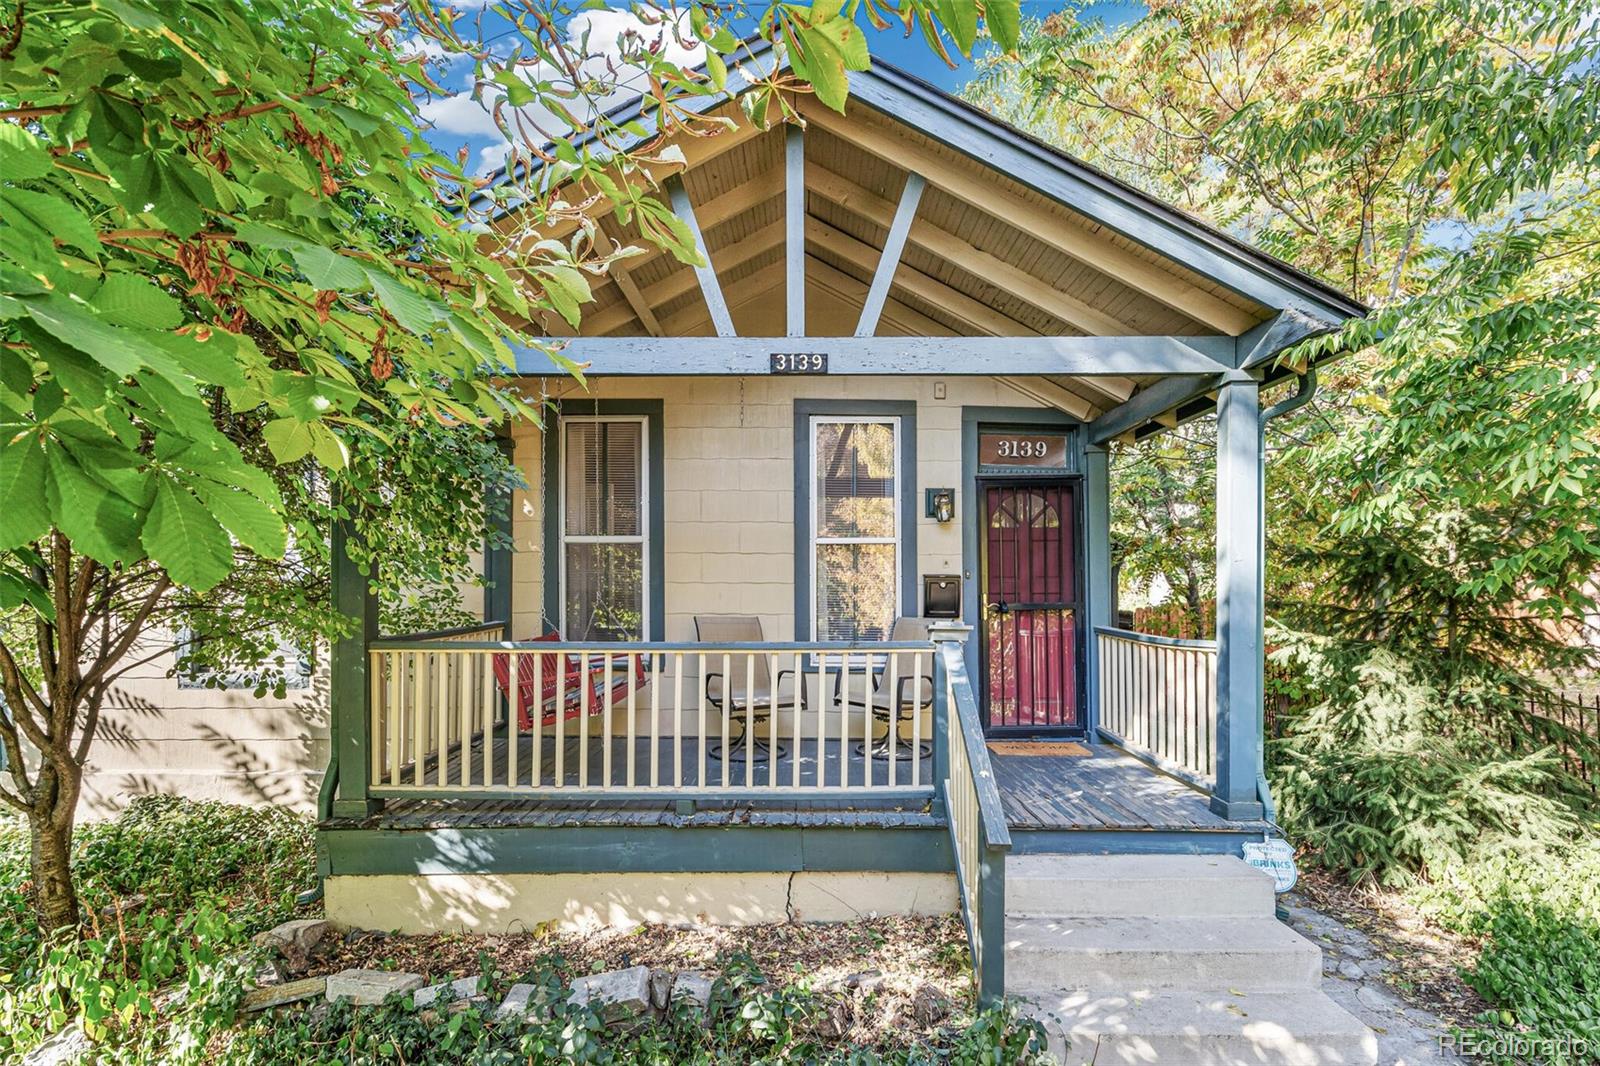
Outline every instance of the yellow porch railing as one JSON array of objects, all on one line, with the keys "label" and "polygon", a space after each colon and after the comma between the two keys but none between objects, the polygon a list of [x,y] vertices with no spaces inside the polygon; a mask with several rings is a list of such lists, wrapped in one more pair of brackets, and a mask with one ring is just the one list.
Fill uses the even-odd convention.
[{"label": "yellow porch railing", "polygon": [[378,640],[370,646],[370,793],[373,797],[466,796],[609,798],[748,796],[871,796],[925,800],[934,793],[934,647],[931,643],[597,644],[544,641],[505,643],[453,632]]},{"label": "yellow porch railing", "polygon": [[943,786],[964,922],[968,936],[980,1000],[988,1005],[1001,999],[1004,986],[1005,858],[1012,844],[989,756],[977,703],[966,672],[960,643],[940,643],[941,669],[945,685],[948,773]]},{"label": "yellow porch railing", "polygon": [[1117,744],[1136,752],[1144,752],[1157,766],[1208,790],[1216,779],[1216,642],[1163,637],[1100,626],[1095,631],[1099,668],[1099,731]]}]

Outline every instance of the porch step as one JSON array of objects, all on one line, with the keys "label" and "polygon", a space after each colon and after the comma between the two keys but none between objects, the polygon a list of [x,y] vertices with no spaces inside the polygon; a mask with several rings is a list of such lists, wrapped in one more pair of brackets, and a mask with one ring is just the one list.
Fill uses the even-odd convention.
[{"label": "porch step", "polygon": [[1315,991],[1321,971],[1321,950],[1272,917],[1008,917],[1006,923],[1006,983],[1008,993],[1105,988],[1153,989],[1180,988],[1204,991]]},{"label": "porch step", "polygon": [[1120,1064],[1181,1064],[1185,1066],[1374,1066],[1377,1060],[1377,1037],[1320,991],[1248,993],[1221,991],[1204,994],[1187,991],[1125,994],[1085,992],[1018,997],[1027,1000],[1025,1009],[1044,1024],[1054,1059],[1063,1066],[1116,1066]]},{"label": "porch step", "polygon": [[1010,857],[1006,865],[1006,911],[1011,916],[1141,917],[1272,916],[1274,906],[1272,877],[1229,855],[1145,855],[1109,856],[1027,855]]}]

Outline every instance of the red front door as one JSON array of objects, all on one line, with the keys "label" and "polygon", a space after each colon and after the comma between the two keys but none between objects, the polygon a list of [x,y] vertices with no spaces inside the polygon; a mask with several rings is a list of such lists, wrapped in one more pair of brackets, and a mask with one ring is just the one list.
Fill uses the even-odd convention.
[{"label": "red front door", "polygon": [[983,488],[982,628],[987,724],[991,732],[1046,732],[1081,729],[1077,679],[1080,580],[1077,571],[1076,481],[987,483]]}]

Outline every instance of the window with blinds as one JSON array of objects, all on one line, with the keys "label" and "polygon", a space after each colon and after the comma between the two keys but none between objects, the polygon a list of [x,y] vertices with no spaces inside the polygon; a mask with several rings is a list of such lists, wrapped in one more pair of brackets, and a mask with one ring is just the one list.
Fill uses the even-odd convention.
[{"label": "window with blinds", "polygon": [[898,489],[899,419],[815,418],[811,427],[813,626],[814,639],[833,641],[874,641],[886,639],[899,610],[900,496]]},{"label": "window with blinds", "polygon": [[563,418],[561,430],[562,508],[562,636],[571,641],[637,641],[643,639],[647,588],[648,486],[646,482],[645,421],[642,417]]}]

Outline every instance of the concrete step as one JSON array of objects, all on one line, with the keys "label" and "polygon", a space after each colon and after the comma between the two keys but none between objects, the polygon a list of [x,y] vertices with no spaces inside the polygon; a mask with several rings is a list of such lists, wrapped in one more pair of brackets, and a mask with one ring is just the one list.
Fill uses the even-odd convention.
[{"label": "concrete step", "polygon": [[1139,995],[1094,991],[1065,993],[1016,993],[1028,1012],[1044,1024],[1055,1061],[1063,1066],[1109,1066],[1163,1064],[1170,1066],[1374,1066],[1379,1052],[1375,1035],[1357,1019],[1320,992],[1215,993],[1167,992]]},{"label": "concrete step", "polygon": [[1006,864],[1006,907],[1008,915],[1094,917],[1272,916],[1274,907],[1273,881],[1269,875],[1230,855],[1150,855],[1104,856],[1024,855],[1009,857]]},{"label": "concrete step", "polygon": [[1316,990],[1320,979],[1321,949],[1271,917],[1127,917],[1065,918],[1020,917],[1006,919],[1006,989],[1123,988],[1133,990],[1183,988],[1206,992]]}]

